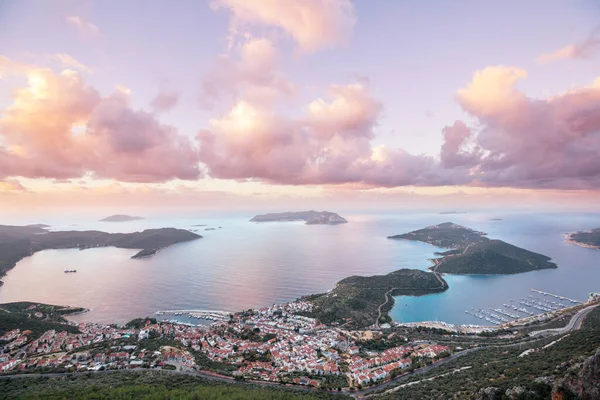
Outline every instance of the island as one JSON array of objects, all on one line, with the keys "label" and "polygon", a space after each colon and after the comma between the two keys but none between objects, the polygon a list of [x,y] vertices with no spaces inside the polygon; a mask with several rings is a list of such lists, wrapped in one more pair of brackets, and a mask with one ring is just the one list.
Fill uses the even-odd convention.
[{"label": "island", "polygon": [[565,235],[567,242],[573,244],[583,247],[600,250],[600,228],[590,230],[582,231],[571,233]]},{"label": "island", "polygon": [[352,276],[339,281],[332,290],[326,293],[308,296],[303,299],[310,302],[314,307],[310,316],[326,324],[343,324],[347,326],[356,328],[369,326],[375,324],[391,322],[391,318],[387,313],[392,309],[394,302],[393,296],[406,295],[418,296],[445,291],[448,287],[447,283],[436,273],[413,269],[401,269],[385,275],[365,276]]},{"label": "island", "polygon": [[320,212],[312,210],[310,211],[274,213],[269,213],[253,217],[249,222],[279,222],[300,221],[304,221],[308,225],[314,225],[318,224],[327,225],[335,225],[349,222],[347,220],[335,213],[324,211]]},{"label": "island", "polygon": [[141,250],[131,258],[141,258],[150,256],[162,249],[177,243],[198,239],[203,236],[185,230],[172,228],[148,229],[141,232],[125,233],[109,233],[98,231],[48,231],[44,228],[35,225],[23,226],[0,225],[0,277],[5,275],[8,270],[15,266],[18,261],[39,251],[49,249],[58,249],[77,248],[81,250],[97,247],[114,247]]},{"label": "island", "polygon": [[429,269],[438,273],[461,274],[512,274],[545,269],[557,268],[557,265],[550,261],[549,257],[523,249],[500,240],[495,240],[487,238],[485,233],[473,230],[450,222],[447,222],[404,234],[387,237],[391,239],[399,239],[423,242],[450,250],[436,254],[442,257],[432,259],[434,265]]},{"label": "island", "polygon": [[112,215],[107,217],[100,220],[102,222],[123,222],[139,220],[145,219],[142,217],[117,214],[116,215]]}]

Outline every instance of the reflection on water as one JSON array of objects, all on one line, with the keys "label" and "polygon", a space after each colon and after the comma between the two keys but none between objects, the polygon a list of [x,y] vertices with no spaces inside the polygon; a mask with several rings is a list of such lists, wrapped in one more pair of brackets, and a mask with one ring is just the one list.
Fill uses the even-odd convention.
[{"label": "reflection on water", "polygon": [[[392,313],[394,319],[406,321],[429,319],[475,323],[480,321],[464,313],[465,309],[499,304],[528,294],[530,286],[584,300],[590,290],[600,290],[600,267],[596,262],[600,252],[565,244],[560,235],[565,232],[600,225],[600,215],[564,215],[504,216],[504,221],[489,221],[498,215],[484,214],[435,215],[347,216],[351,223],[335,226],[307,226],[301,223],[249,223],[246,218],[222,218],[210,220],[183,219],[146,220],[120,224],[81,223],[75,228],[130,231],[151,227],[168,226],[198,230],[204,239],[172,246],[147,259],[131,260],[135,250],[110,248],[79,250],[46,250],[21,261],[4,279],[5,285],[0,288],[0,302],[27,300],[88,307],[92,312],[79,316],[80,320],[119,322],[167,309],[202,309],[240,310],[295,299],[303,295],[329,290],[336,281],[348,276],[382,274],[401,268],[427,268],[436,248],[423,243],[387,240],[387,236],[450,220],[488,233],[493,237],[551,256],[561,268],[511,276],[446,276],[450,289],[444,293],[414,298],[399,297]],[[223,229],[204,231],[205,227],[191,227],[202,223]],[[64,269],[78,269],[76,274],[64,274]]]}]

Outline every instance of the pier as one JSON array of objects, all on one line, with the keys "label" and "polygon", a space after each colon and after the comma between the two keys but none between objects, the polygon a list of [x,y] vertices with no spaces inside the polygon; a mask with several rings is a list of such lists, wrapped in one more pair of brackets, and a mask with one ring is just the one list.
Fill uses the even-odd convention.
[{"label": "pier", "polygon": [[227,321],[233,313],[227,311],[205,310],[164,310],[162,311],[156,311],[155,314],[158,315],[165,315],[186,316],[190,318],[203,319],[215,321]]},{"label": "pier", "polygon": [[571,299],[566,297],[557,295],[550,293],[531,288],[531,291],[534,292],[541,294],[545,296],[549,296],[557,298],[562,300],[566,300],[572,303],[577,304],[583,304],[583,302],[578,300]]}]

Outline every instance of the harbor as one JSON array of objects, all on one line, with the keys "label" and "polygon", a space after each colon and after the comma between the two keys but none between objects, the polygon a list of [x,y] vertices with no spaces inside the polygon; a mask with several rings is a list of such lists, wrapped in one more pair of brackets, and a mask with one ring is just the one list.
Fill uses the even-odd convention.
[{"label": "harbor", "polygon": [[[573,299],[563,296],[546,292],[532,288],[531,292],[535,293],[515,299],[510,299],[508,302],[502,303],[502,307],[491,307],[487,309],[471,307],[471,309],[463,311],[467,314],[486,322],[492,326],[499,326],[507,324],[514,324],[520,321],[527,321],[535,318],[540,319],[546,318],[549,314],[584,304],[583,301]],[[551,297],[562,301],[549,300],[547,297]]]},{"label": "harbor", "polygon": [[[165,321],[182,323],[190,325],[195,325],[189,322],[191,320],[202,320],[211,323],[229,320],[232,313],[227,311],[205,310],[164,310],[160,311],[156,311],[154,315],[163,316],[173,316],[176,318]],[[188,321],[181,321],[182,318]]]}]

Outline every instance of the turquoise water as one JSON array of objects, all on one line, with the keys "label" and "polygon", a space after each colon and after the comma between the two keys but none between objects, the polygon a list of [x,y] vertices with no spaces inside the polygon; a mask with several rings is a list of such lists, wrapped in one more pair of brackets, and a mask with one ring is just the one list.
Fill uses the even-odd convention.
[{"label": "turquoise water", "polygon": [[[129,232],[152,227],[174,227],[198,230],[203,239],[173,246],[148,259],[131,260],[135,250],[108,248],[80,250],[46,250],[23,260],[3,279],[5,283],[0,289],[0,302],[27,300],[87,307],[93,310],[77,318],[103,322],[122,322],[160,310],[175,309],[198,309],[239,310],[292,300],[307,294],[328,291],[338,280],[351,275],[384,274],[400,268],[427,268],[436,248],[423,243],[387,240],[386,236],[406,232],[436,223],[450,221],[488,232],[490,236],[552,257],[560,269],[507,276],[445,276],[451,289],[440,294],[418,297],[399,297],[391,314],[397,321],[440,320],[453,323],[476,323],[481,321],[464,313],[466,309],[494,306],[528,295],[531,287],[583,300],[589,292],[600,290],[600,252],[567,244],[561,235],[566,232],[600,226],[600,214],[532,214],[470,213],[449,215],[429,214],[364,215],[343,215],[351,222],[335,226],[308,226],[301,223],[249,223],[250,215],[214,217],[200,216],[193,218],[159,217],[123,223],[102,223],[80,218],[67,224],[52,220],[16,221],[10,223],[46,222],[56,229],[96,229],[115,232]],[[78,270],[77,274],[63,274],[66,268]],[[192,227],[197,224],[206,224],[206,227]],[[218,229],[204,232],[210,226]],[[489,220],[500,217],[502,221]]]}]

